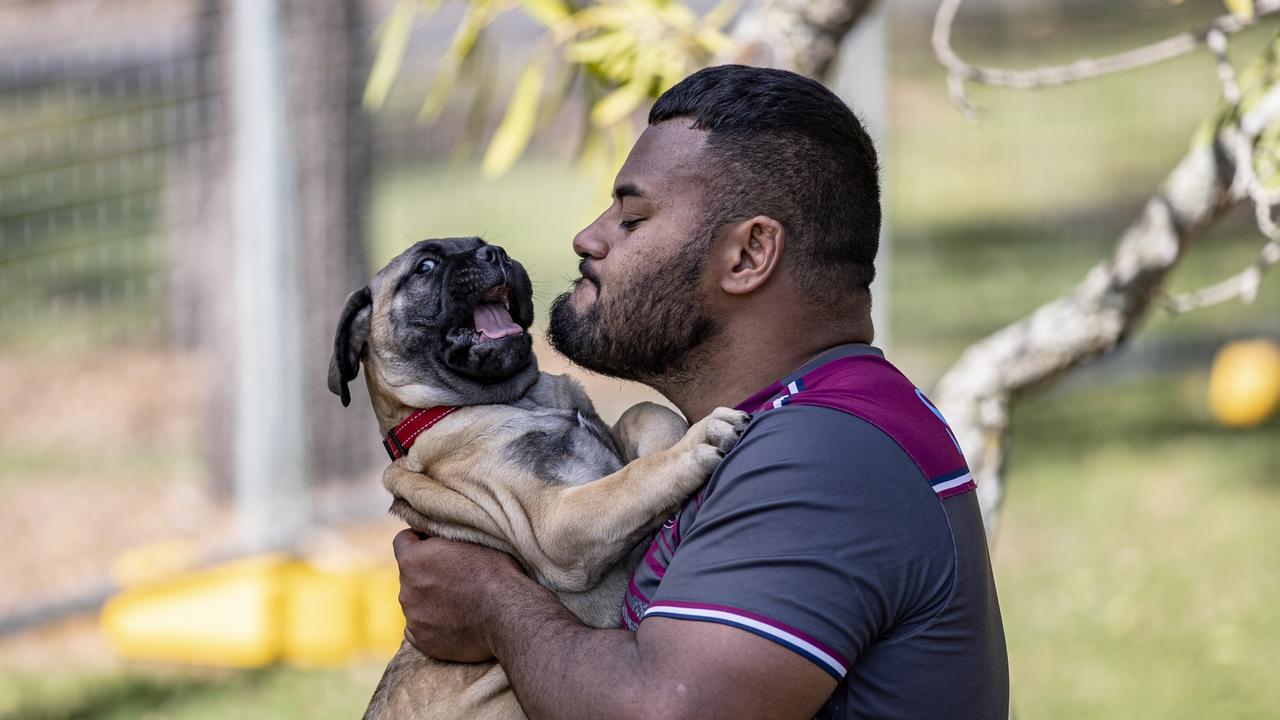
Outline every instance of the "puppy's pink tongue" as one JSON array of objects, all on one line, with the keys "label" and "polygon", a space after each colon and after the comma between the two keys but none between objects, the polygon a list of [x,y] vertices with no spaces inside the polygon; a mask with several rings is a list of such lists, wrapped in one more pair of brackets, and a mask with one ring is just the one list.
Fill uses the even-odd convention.
[{"label": "puppy's pink tongue", "polygon": [[487,338],[496,339],[523,332],[520,326],[514,323],[508,309],[501,304],[495,303],[482,303],[475,308],[474,315],[475,330]]}]

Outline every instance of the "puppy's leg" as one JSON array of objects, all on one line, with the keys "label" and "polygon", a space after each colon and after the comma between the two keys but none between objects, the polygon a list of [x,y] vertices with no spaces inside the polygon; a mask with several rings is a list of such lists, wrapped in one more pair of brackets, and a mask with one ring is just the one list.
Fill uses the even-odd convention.
[{"label": "puppy's leg", "polygon": [[733,447],[749,418],[745,413],[720,407],[690,428],[676,445],[667,450],[639,458],[613,474],[585,485],[551,490],[556,493],[546,510],[532,525],[535,547],[516,549],[544,585],[557,591],[580,592],[593,586],[610,567],[704,483],[725,453]]},{"label": "puppy's leg", "polygon": [[687,424],[678,414],[666,407],[650,402],[641,402],[627,409],[610,430],[617,446],[622,453],[624,462],[628,463],[640,457],[667,449],[675,445],[688,430]]},{"label": "puppy's leg", "polygon": [[507,540],[514,536],[511,528],[500,524],[498,519],[503,515],[480,505],[474,499],[443,485],[425,473],[412,471],[393,463],[383,471],[383,485],[397,500],[392,506],[392,512],[416,529],[451,539],[481,544],[509,553],[514,552]]}]

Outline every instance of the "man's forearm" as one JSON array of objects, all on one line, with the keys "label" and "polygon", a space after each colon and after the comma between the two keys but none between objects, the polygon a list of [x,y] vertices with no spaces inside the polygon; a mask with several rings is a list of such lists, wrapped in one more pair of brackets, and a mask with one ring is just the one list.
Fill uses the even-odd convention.
[{"label": "man's forearm", "polygon": [[551,592],[522,576],[504,585],[487,624],[487,638],[492,652],[504,668],[527,715],[531,718],[601,718],[656,717],[653,697],[646,687],[649,677],[645,671],[645,662],[634,633],[623,630],[596,629],[582,624]]}]

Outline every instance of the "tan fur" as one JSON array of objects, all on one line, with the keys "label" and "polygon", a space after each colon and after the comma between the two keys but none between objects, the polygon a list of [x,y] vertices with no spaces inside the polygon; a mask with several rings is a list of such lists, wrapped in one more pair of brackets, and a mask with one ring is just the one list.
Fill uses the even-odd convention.
[{"label": "tan fur", "polygon": [[[622,457],[590,455],[606,445],[590,436],[589,420],[599,423],[589,399],[577,383],[566,377],[539,373],[533,385],[513,405],[477,405],[460,408],[418,437],[406,455],[384,471],[383,484],[395,498],[392,510],[414,528],[443,537],[482,544],[514,555],[534,579],[553,591],[578,618],[595,627],[617,627],[626,584],[642,552],[641,541],[706,480],[745,422],[745,414],[722,408],[688,429],[675,412],[648,402],[629,409],[611,429],[611,441]],[[512,719],[524,717],[500,665],[460,664],[433,661],[405,643],[390,663],[365,714],[368,720]],[[396,375],[378,351],[379,335],[390,332],[385,310],[392,298],[375,296],[368,351],[364,359],[365,377],[383,433],[402,421],[414,408],[432,404],[431,389]],[[568,426],[576,444],[567,462],[582,464],[580,481],[554,484],[522,464],[514,450],[526,435],[564,430]],[[605,462],[628,462],[611,475],[597,469]]]}]

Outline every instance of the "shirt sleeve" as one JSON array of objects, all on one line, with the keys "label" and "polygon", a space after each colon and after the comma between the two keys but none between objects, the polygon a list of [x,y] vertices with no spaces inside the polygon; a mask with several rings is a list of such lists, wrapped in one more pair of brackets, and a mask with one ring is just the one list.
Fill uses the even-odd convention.
[{"label": "shirt sleeve", "polygon": [[813,661],[837,679],[843,678],[854,659],[876,640],[904,634],[926,622],[944,607],[955,570],[954,545],[942,505],[909,455],[890,437],[863,419],[822,407],[789,406],[760,413],[711,478],[695,517],[679,545],[643,618],[662,617],[727,624],[771,640]]}]

